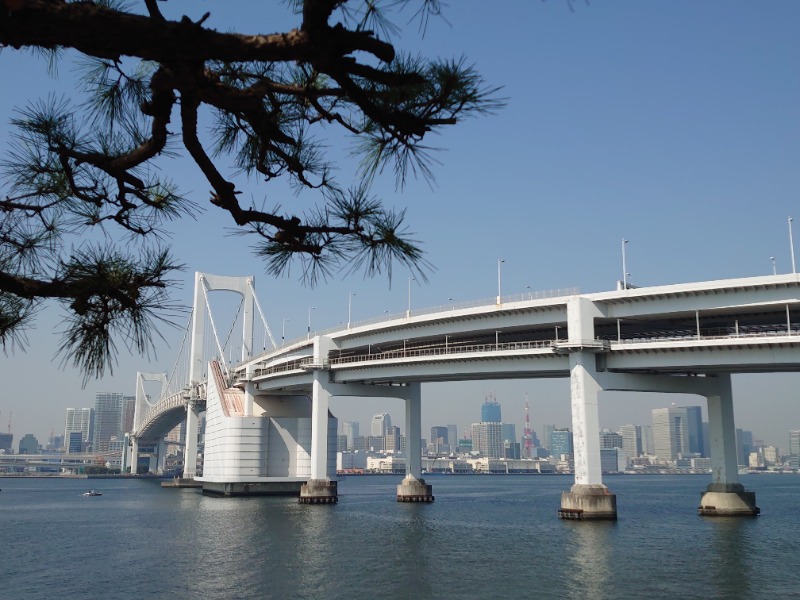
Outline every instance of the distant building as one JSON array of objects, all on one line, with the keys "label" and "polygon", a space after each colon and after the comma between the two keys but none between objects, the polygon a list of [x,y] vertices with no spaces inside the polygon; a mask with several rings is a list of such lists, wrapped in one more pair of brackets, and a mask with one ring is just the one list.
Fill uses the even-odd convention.
[{"label": "distant building", "polygon": [[666,408],[654,409],[652,412],[655,453],[659,460],[666,461],[675,461],[682,455],[689,454],[688,414],[685,408],[670,407]]},{"label": "distant building", "polygon": [[687,412],[687,422],[689,441],[689,452],[705,456],[704,431],[702,417],[702,411],[700,406],[688,406],[683,407]]},{"label": "distant building", "polygon": [[446,454],[450,452],[449,435],[448,427],[442,426],[435,426],[431,428],[430,443],[429,447],[432,453],[435,455],[442,453]]},{"label": "distant building", "polygon": [[623,439],[620,434],[606,429],[599,432],[600,449],[623,448]]},{"label": "distant building", "polygon": [[472,446],[472,452],[477,451],[482,456],[489,458],[502,458],[505,452],[502,435],[502,427],[500,422],[483,422],[473,424],[471,428]]},{"label": "distant building", "polygon": [[789,430],[789,463],[791,468],[800,468],[800,430]]},{"label": "distant building", "polygon": [[343,421],[342,424],[342,433],[346,436],[347,440],[347,446],[346,446],[348,450],[355,450],[354,443],[355,438],[359,437],[359,423],[354,421]]},{"label": "distant building", "polygon": [[610,473],[623,472],[627,467],[627,458],[623,450],[618,447],[611,447],[607,448],[601,448],[600,452],[601,466],[601,471],[605,473]]},{"label": "distant building", "polygon": [[642,443],[642,429],[640,425],[627,424],[629,425],[622,425],[619,430],[619,433],[622,438],[622,447],[626,455],[629,459],[636,458],[642,455],[643,450]]},{"label": "distant building", "polygon": [[381,437],[386,435],[387,428],[391,426],[391,419],[389,413],[381,413],[373,415],[371,422],[371,436],[376,437]]},{"label": "distant building", "polygon": [[343,434],[339,434],[337,437],[337,452],[342,452],[348,450],[348,441],[347,436]]},{"label": "distant building", "polygon": [[122,433],[129,433],[133,430],[135,411],[135,396],[124,396],[122,403]]},{"label": "distant building", "polygon": [[574,452],[573,447],[573,433],[567,428],[556,429],[551,433],[550,452],[552,457],[557,460],[563,455],[571,456]]},{"label": "distant building", "polygon": [[518,442],[514,442],[507,439],[503,441],[504,447],[504,454],[503,458],[508,459],[517,460],[521,460],[521,444]]},{"label": "distant building", "polygon": [[501,423],[501,433],[503,441],[517,442],[516,429],[515,424],[511,423]]},{"label": "distant building", "polygon": [[492,397],[491,401],[488,396],[481,408],[481,422],[488,423],[490,422],[495,423],[502,423],[501,412],[501,405]]},{"label": "distant building", "polygon": [[13,454],[13,433],[0,433],[0,451],[1,451],[7,454]]},{"label": "distant building", "polygon": [[37,439],[34,435],[29,433],[24,435],[20,440],[18,446],[19,450],[19,454],[35,454],[39,453],[39,444]]},{"label": "distant building", "polygon": [[108,448],[109,442],[112,437],[122,438],[122,416],[123,394],[119,393],[113,393],[97,392],[95,399],[95,421],[92,451],[99,453],[103,453],[108,452]]},{"label": "distant building", "polygon": [[400,428],[396,426],[389,426],[386,431],[384,447],[384,451],[389,452],[399,452],[401,449],[401,441]]},{"label": "distant building", "polygon": [[543,425],[542,430],[542,446],[550,451],[551,445],[551,439],[553,431],[556,429],[555,425],[549,424],[547,425]]},{"label": "distant building", "polygon": [[[95,412],[95,408],[67,408],[65,421],[64,444],[68,452],[84,452],[84,444],[92,442],[94,434]],[[79,431],[81,435],[80,443],[77,450],[75,448],[72,434]]]},{"label": "distant building", "polygon": [[68,454],[84,453],[87,442],[84,438],[82,433],[79,429],[78,431],[69,431],[68,436],[65,441],[65,447],[67,455]]},{"label": "distant building", "polygon": [[739,465],[747,465],[749,460],[749,455],[753,449],[753,435],[752,431],[736,429],[737,455],[737,460]]}]

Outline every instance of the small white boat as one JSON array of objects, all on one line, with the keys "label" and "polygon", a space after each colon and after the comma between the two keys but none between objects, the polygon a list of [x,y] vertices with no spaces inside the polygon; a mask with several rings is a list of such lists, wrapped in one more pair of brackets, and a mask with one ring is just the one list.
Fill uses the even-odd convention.
[{"label": "small white boat", "polygon": [[103,494],[102,493],[95,490],[89,490],[82,495],[85,496],[100,496]]}]

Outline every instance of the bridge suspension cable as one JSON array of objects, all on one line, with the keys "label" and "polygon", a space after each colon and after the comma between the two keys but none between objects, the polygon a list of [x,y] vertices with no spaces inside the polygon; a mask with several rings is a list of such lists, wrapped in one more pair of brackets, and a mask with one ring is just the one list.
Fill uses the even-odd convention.
[{"label": "bridge suspension cable", "polygon": [[[272,348],[277,348],[277,345],[261,307],[257,297],[251,281],[247,281],[251,291],[255,306],[260,316],[266,332],[272,344]],[[262,346],[265,351],[266,349],[266,341],[264,338]]]},{"label": "bridge suspension cable", "polygon": [[205,285],[203,285],[202,289],[206,306],[208,319],[212,329],[217,348],[219,362],[223,369],[227,379],[229,376],[229,370],[224,357],[224,350],[221,344],[212,313],[208,297],[208,291]]}]

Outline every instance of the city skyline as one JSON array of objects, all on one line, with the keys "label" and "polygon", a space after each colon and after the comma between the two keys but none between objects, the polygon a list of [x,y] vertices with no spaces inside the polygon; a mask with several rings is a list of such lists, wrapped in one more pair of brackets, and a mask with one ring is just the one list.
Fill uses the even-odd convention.
[{"label": "city skyline", "polygon": [[[274,332],[291,339],[322,329],[383,314],[517,293],[579,287],[582,292],[611,290],[622,277],[639,286],[791,272],[787,217],[798,212],[797,164],[800,160],[800,83],[795,76],[800,43],[793,24],[800,20],[800,3],[785,0],[763,5],[736,0],[724,3],[681,0],[653,5],[625,0],[611,4],[514,3],[499,11],[486,11],[480,2],[465,0],[444,7],[445,21],[433,18],[423,40],[409,29],[398,41],[406,52],[447,57],[465,55],[493,85],[500,85],[509,105],[497,115],[468,121],[432,141],[437,148],[436,185],[410,180],[404,190],[396,190],[392,173],[377,174],[374,192],[407,213],[408,224],[436,268],[425,281],[398,269],[392,276],[366,280],[337,273],[315,289],[299,284],[297,269],[288,278],[272,279],[241,237],[220,237],[220,214],[210,210],[177,227],[169,243],[188,270],[177,275],[176,303],[191,306],[193,271],[254,276],[257,294]],[[170,372],[181,342],[184,325],[161,331],[165,338],[149,358],[121,354],[112,374],[83,386],[82,375],[55,356],[62,315],[47,307],[27,333],[28,351],[12,348],[0,365],[5,390],[0,400],[0,430],[5,432],[11,412],[16,441],[27,432],[42,440],[60,427],[65,408],[90,405],[97,391],[132,392],[136,372]],[[519,380],[423,385],[422,422],[428,426],[456,420],[462,430],[488,393],[496,393],[521,432],[525,393],[530,397],[532,421],[570,425],[568,380]],[[800,427],[800,373],[733,376],[735,422],[767,441],[785,448],[788,430]],[[0,97],[0,147],[7,147],[14,109],[52,94],[69,96],[73,88],[71,64],[65,63],[56,76],[48,73],[46,59],[10,51],[2,56],[6,75],[17,83]],[[601,395],[601,427],[640,422],[654,407],[698,403],[694,397],[610,393]],[[371,413],[387,411],[400,422],[404,413],[398,404],[334,398],[330,409],[340,419],[365,421]],[[259,187],[254,180],[242,192],[255,203],[282,203],[289,210],[305,211],[309,200],[276,186]],[[251,32],[255,26],[217,0],[206,1],[210,26]],[[163,164],[193,199],[207,196],[190,165],[180,159]],[[276,30],[291,29],[298,20],[282,7],[252,4],[250,13]],[[625,270],[618,244],[628,239]],[[345,175],[354,166],[343,161]]]}]

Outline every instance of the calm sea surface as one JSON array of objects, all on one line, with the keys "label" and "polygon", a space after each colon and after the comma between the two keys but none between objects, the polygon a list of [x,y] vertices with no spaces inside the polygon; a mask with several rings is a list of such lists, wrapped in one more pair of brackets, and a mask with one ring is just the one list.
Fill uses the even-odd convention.
[{"label": "calm sea surface", "polygon": [[[556,516],[561,492],[570,486],[571,476],[428,476],[437,500],[431,505],[396,503],[395,486],[400,477],[350,477],[339,482],[340,500],[336,506],[298,504],[295,498],[209,498],[194,490],[161,489],[155,480],[0,479],[0,599],[99,598],[340,598],[344,599],[439,598],[572,598],[576,599],[633,598],[800,598],[800,476],[768,475],[743,477],[743,484],[756,491],[761,517],[744,519],[697,517],[699,495],[709,479],[701,476],[608,476],[604,482],[617,494],[619,517],[617,523],[560,521]],[[102,497],[82,497],[90,486],[102,492]]]}]

